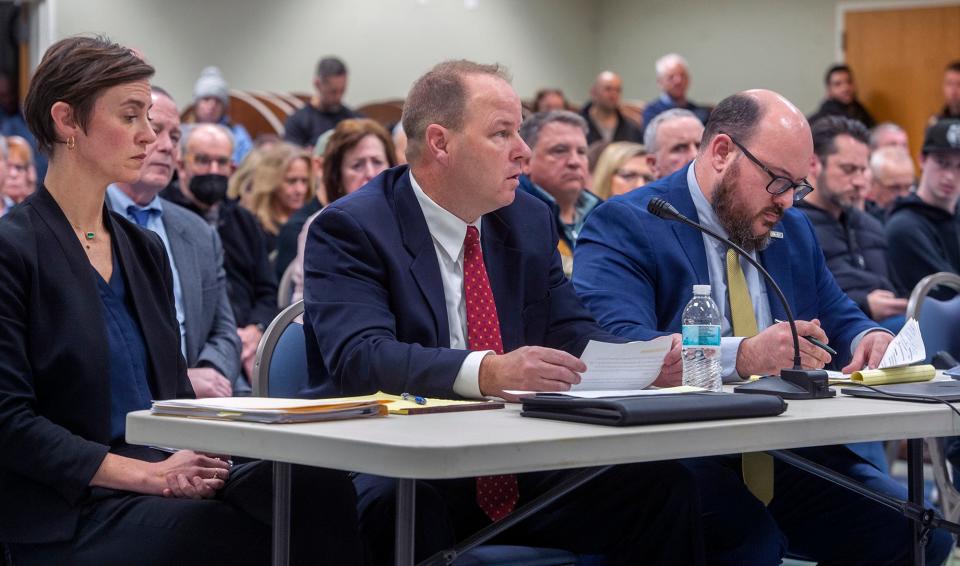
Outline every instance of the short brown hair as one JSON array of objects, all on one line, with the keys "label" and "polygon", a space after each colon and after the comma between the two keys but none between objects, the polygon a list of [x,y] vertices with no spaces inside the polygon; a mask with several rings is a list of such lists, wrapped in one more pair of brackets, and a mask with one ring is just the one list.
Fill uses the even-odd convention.
[{"label": "short brown hair", "polygon": [[105,90],[121,84],[150,79],[154,75],[155,69],[132,51],[101,36],[93,37],[78,36],[60,40],[47,50],[31,81],[24,105],[24,116],[29,129],[36,138],[40,151],[52,156],[55,143],[64,143],[58,137],[51,115],[51,107],[60,100],[70,105],[78,125],[85,131],[96,101]]},{"label": "short brown hair", "polygon": [[346,153],[360,143],[362,139],[369,135],[374,135],[382,142],[387,160],[390,167],[396,166],[396,152],[391,136],[379,123],[370,119],[348,119],[340,122],[336,127],[327,144],[324,156],[323,171],[323,182],[328,205],[346,194],[343,186],[341,168]]},{"label": "short brown hair", "polygon": [[407,97],[402,114],[402,125],[408,137],[408,144],[406,152],[408,161],[412,162],[418,157],[423,145],[427,127],[432,124],[437,124],[453,130],[459,130],[462,126],[466,115],[467,93],[463,80],[463,76],[479,74],[492,75],[510,83],[510,78],[505,68],[498,64],[487,65],[465,60],[451,60],[440,63],[414,82]]}]

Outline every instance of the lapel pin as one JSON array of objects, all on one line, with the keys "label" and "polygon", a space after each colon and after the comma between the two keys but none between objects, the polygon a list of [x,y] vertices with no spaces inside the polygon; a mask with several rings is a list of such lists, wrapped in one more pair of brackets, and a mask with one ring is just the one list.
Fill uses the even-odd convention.
[{"label": "lapel pin", "polygon": [[771,238],[783,239],[783,233],[779,231],[771,230],[770,235]]}]

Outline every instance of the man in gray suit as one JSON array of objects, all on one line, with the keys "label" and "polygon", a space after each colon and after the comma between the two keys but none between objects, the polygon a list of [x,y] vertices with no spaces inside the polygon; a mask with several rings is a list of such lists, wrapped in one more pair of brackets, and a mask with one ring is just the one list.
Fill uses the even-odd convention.
[{"label": "man in gray suit", "polygon": [[167,92],[153,86],[152,98],[153,104],[148,116],[158,139],[147,148],[140,179],[136,184],[113,184],[108,189],[108,201],[111,208],[136,223],[157,233],[166,246],[173,274],[175,301],[181,336],[181,349],[187,362],[189,379],[198,398],[249,394],[249,388],[244,380],[239,380],[241,347],[226,287],[222,245],[216,230],[194,213],[157,196],[171,180],[177,162],[180,133],[180,122],[176,104]]}]

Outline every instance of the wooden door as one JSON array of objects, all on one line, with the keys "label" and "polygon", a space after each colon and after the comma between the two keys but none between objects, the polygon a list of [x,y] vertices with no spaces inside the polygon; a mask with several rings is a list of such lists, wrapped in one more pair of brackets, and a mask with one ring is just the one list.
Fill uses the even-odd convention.
[{"label": "wooden door", "polygon": [[942,89],[943,70],[950,61],[960,59],[960,1],[957,5],[849,11],[844,14],[845,61],[854,71],[860,100],[879,122],[892,121],[904,127],[909,135],[911,154],[917,156],[922,145],[924,131],[930,117],[943,106]]}]

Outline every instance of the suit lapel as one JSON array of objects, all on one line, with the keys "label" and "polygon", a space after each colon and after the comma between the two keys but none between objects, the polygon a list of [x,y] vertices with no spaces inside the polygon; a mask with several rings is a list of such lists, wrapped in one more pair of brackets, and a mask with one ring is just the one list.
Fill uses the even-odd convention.
[{"label": "suit lapel", "polygon": [[522,259],[520,251],[507,245],[510,228],[500,217],[496,211],[484,216],[482,222],[482,232],[481,236],[484,262],[493,293],[499,320],[501,336],[505,352],[512,351],[523,344],[522,327],[522,294],[516,292],[517,287],[516,283],[518,274],[522,272]]},{"label": "suit lapel", "polygon": [[403,168],[393,186],[394,198],[400,231],[404,246],[412,256],[410,271],[433,315],[438,346],[443,347],[450,347],[449,325],[446,312],[445,297],[439,265],[434,244],[421,209],[414,193],[407,174]]},{"label": "suit lapel", "polygon": [[[790,235],[784,231],[783,223],[778,223],[771,229],[783,234],[784,238],[771,238],[770,243],[766,249],[760,253],[760,261],[780,287],[791,306],[791,309],[795,309],[792,271],[790,263],[790,248],[784,240]],[[777,297],[776,291],[766,282],[767,290],[772,317],[786,321],[786,314],[781,303]]]},{"label": "suit lapel", "polygon": [[[703,238],[702,234],[693,228],[677,222],[672,222],[672,228],[680,246],[687,257],[695,274],[696,282],[709,283],[709,276]],[[700,222],[686,181],[687,169],[693,165],[689,165],[676,174],[667,193],[667,199],[682,214],[695,222]]]},{"label": "suit lapel", "polygon": [[[167,238],[171,248],[168,252],[170,261],[176,263],[181,292],[184,315],[185,334],[188,337],[197,335],[196,325],[202,315],[201,295],[203,289],[195,288],[199,279],[200,266],[195,247],[189,244],[189,236],[181,223],[178,222],[175,216],[169,213],[170,207],[165,207],[161,218],[167,233]],[[196,359],[199,353],[191,351],[194,345],[187,340],[187,349],[188,359]]]}]

